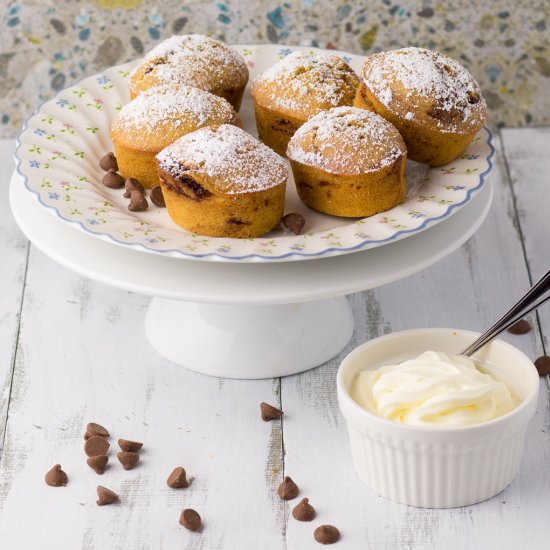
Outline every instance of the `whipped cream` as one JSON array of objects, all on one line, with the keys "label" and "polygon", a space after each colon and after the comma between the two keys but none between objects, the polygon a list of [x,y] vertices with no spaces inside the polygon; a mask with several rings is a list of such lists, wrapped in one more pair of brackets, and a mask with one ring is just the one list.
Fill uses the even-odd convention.
[{"label": "whipped cream", "polygon": [[476,424],[502,416],[514,408],[518,404],[506,384],[479,370],[469,358],[462,356],[449,356],[442,352],[428,351],[415,358],[398,364],[360,372],[354,380],[351,393],[354,400],[360,405],[370,411],[389,420],[410,425],[438,424],[448,426],[460,426]]}]

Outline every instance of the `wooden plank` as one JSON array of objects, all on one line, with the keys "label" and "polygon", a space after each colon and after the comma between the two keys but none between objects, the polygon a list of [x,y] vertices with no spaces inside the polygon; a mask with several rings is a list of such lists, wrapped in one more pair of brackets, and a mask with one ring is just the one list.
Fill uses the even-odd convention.
[{"label": "wooden plank", "polygon": [[[550,128],[531,128],[517,129],[502,129],[503,146],[511,181],[513,194],[517,208],[517,224],[523,235],[524,249],[533,282],[542,276],[550,267],[550,219],[548,213],[550,206]],[[546,353],[550,355],[550,305],[545,305],[538,311]]]},{"label": "wooden plank", "polygon": [[[516,548],[546,548],[550,529],[541,512],[550,506],[550,472],[546,466],[548,458],[548,423],[549,411],[547,394],[542,392],[537,416],[531,425],[520,474],[510,487],[497,497],[475,506],[452,510],[429,510],[409,507],[390,502],[364,487],[353,471],[344,421],[339,412],[335,389],[335,376],[340,361],[352,348],[369,339],[388,332],[411,328],[438,326],[482,330],[498,317],[529,285],[520,237],[514,221],[513,199],[500,152],[491,180],[496,190],[494,204],[487,220],[475,236],[459,250],[429,269],[405,280],[352,297],[356,320],[356,331],[348,348],[328,364],[302,375],[283,379],[281,392],[284,412],[285,473],[293,477],[319,513],[312,525],[299,523],[287,515],[287,548],[305,550],[318,547],[312,536],[314,527],[322,523],[332,523],[341,529],[343,536],[339,548],[413,549]],[[503,335],[507,339],[535,358],[542,348],[538,331],[523,336]]]},{"label": "wooden plank", "polygon": [[8,195],[9,187],[9,180],[14,167],[13,156],[14,140],[0,140],[0,165],[2,169],[0,176],[0,290],[0,346],[0,458],[2,453],[2,446],[7,416],[16,346],[17,336],[19,328],[19,316],[24,285],[29,244],[18,228],[10,212]]},{"label": "wooden plank", "polygon": [[[274,496],[282,468],[282,440],[280,423],[263,423],[258,415],[260,401],[279,402],[279,381],[239,381],[210,378],[180,368],[160,358],[144,339],[143,325],[148,299],[93,283],[60,267],[33,248],[30,256],[4,454],[0,467],[0,548],[162,549],[183,548],[284,548],[283,504]],[[113,434],[109,469],[100,477],[86,465],[82,437],[86,422],[95,421],[105,425]],[[126,473],[115,458],[118,436],[145,442],[140,466]],[[203,533],[190,533],[178,524],[179,514],[184,507],[195,507],[204,518]],[[183,465],[194,479],[189,489],[177,491],[166,487],[167,476],[177,465]],[[71,479],[66,488],[50,488],[43,481],[45,472],[55,463],[61,463]],[[97,483],[119,492],[121,504],[101,508],[95,505]]]}]

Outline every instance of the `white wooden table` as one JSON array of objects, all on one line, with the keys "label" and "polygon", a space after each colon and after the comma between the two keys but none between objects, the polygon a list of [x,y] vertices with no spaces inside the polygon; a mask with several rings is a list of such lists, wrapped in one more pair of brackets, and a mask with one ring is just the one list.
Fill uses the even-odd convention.
[{"label": "white wooden table", "polygon": [[[338,409],[334,381],[339,362],[353,347],[380,334],[413,327],[446,326],[482,330],[550,266],[550,129],[505,129],[495,136],[498,151],[492,179],[496,196],[487,221],[469,242],[437,265],[406,280],[351,296],[357,329],[348,347],[337,357],[317,369],[284,379],[245,381],[215,379],[184,370],[162,359],[152,350],[143,336],[143,318],[149,299],[91,282],[61,267],[29,245],[10,216],[7,197],[13,141],[0,142],[0,526],[1,550],[71,549],[297,549],[321,548],[312,537],[314,527],[325,522],[339,527],[343,537],[335,548],[349,549],[542,550],[550,547],[550,419],[548,378],[542,379],[538,412],[531,425],[519,476],[508,489],[491,500],[471,507],[449,510],[418,509],[389,502],[366,489],[353,472],[344,423]],[[99,477],[85,464],[82,435],[88,421],[103,423],[113,434],[109,469]],[[292,476],[317,510],[317,519],[311,524],[296,522],[290,515],[290,507],[278,498],[275,491],[284,474]],[[529,318],[535,329],[525,336],[503,336],[534,359],[550,350],[550,305]],[[114,457],[117,437],[144,441],[142,462],[135,470],[124,472]],[[187,506],[199,510],[205,523],[202,533],[190,533],[178,525],[179,512]],[[44,472],[59,461],[71,479],[66,488],[52,489],[43,483]],[[188,490],[175,491],[166,487],[166,476],[179,464],[195,479]],[[281,405],[286,413],[282,422],[263,423],[259,418],[260,401]],[[121,504],[101,508],[95,505],[97,483],[119,492]]]}]

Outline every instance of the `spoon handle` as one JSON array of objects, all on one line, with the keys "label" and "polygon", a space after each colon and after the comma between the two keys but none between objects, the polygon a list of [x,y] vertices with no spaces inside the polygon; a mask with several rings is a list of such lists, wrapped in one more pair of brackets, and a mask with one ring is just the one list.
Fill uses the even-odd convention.
[{"label": "spoon handle", "polygon": [[550,270],[548,270],[517,303],[510,308],[499,320],[476,340],[467,348],[458,355],[470,356],[476,352],[482,346],[530,312],[536,309],[545,302],[550,299]]}]

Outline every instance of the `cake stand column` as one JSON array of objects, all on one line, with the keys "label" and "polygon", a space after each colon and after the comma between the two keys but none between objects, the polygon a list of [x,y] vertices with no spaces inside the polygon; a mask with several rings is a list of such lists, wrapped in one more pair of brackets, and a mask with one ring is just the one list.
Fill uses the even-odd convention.
[{"label": "cake stand column", "polygon": [[336,355],[345,347],[353,334],[354,324],[352,311],[346,296],[324,300],[294,304],[274,305],[221,305],[189,302],[160,298],[153,298],[149,307],[145,323],[147,337],[152,345],[162,356],[179,365],[204,374],[228,378],[249,379],[270,378],[295,374],[322,364]]}]

